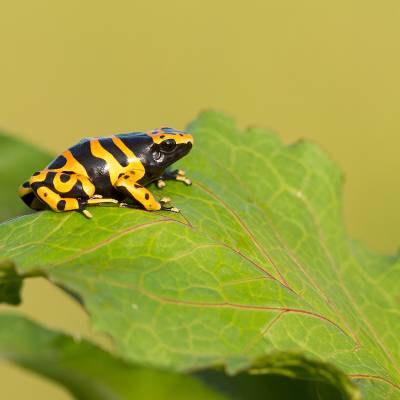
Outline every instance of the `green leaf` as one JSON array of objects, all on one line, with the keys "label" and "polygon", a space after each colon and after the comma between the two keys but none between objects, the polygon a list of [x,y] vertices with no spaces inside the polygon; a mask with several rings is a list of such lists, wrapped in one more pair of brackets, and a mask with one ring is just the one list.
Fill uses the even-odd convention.
[{"label": "green leaf", "polygon": [[184,375],[138,367],[128,364],[118,359],[96,346],[84,340],[76,339],[62,333],[49,330],[23,317],[10,314],[1,314],[0,319],[0,357],[57,382],[62,385],[78,399],[87,400],[147,399],[162,400],[174,399],[223,400],[224,396],[209,388],[194,378]]},{"label": "green leaf", "polygon": [[311,381],[289,378],[285,376],[271,373],[258,375],[256,374],[243,373],[233,376],[229,376],[219,371],[202,371],[199,375],[208,385],[213,387],[237,400],[263,400],[267,399],[292,400],[295,398],[297,400],[334,400],[343,399],[338,389],[331,385],[321,382]]},{"label": "green leaf", "polygon": [[7,303],[13,305],[18,305],[21,301],[20,295],[20,291],[22,286],[22,277],[18,275],[12,263],[7,261],[8,260],[0,261],[0,303]]},{"label": "green leaf", "polygon": [[17,196],[19,186],[25,181],[39,168],[43,168],[51,159],[50,155],[34,147],[19,140],[6,135],[0,132],[0,182],[1,186],[0,207],[0,221],[25,213],[29,213],[29,209]]},{"label": "green leaf", "polygon": [[[12,262],[20,275],[35,274],[42,275],[79,296],[91,316],[95,328],[110,335],[114,341],[117,353],[133,361],[176,370],[191,370],[222,364],[231,374],[250,368],[263,357],[262,373],[276,372],[301,378],[306,370],[309,377],[337,385],[348,398],[357,398],[358,393],[349,382],[354,381],[366,399],[400,398],[400,345],[397,338],[400,327],[399,301],[397,287],[400,275],[400,258],[373,254],[349,238],[343,226],[341,212],[341,173],[316,145],[302,141],[290,146],[283,146],[276,136],[260,129],[238,130],[232,120],[216,113],[203,113],[191,127],[195,137],[195,144],[191,154],[179,163],[194,181],[192,188],[170,182],[161,194],[170,196],[176,206],[182,209],[182,214],[110,208],[93,209],[94,220],[89,221],[77,213],[57,214],[49,211],[27,216],[4,224],[0,229],[4,258]],[[287,362],[278,370],[270,366],[277,354],[284,355]],[[308,364],[322,366],[308,370]]]}]

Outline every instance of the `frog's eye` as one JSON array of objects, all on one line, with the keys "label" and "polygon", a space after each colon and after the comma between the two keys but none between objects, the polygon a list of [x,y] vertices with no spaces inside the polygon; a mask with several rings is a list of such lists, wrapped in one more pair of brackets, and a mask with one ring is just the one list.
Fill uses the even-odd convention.
[{"label": "frog's eye", "polygon": [[163,156],[160,151],[156,151],[158,150],[154,151],[153,151],[152,155],[154,160],[156,161],[160,161],[160,160]]},{"label": "frog's eye", "polygon": [[174,139],[166,139],[166,140],[160,143],[160,150],[166,153],[168,153],[174,151],[176,147],[176,143]]}]

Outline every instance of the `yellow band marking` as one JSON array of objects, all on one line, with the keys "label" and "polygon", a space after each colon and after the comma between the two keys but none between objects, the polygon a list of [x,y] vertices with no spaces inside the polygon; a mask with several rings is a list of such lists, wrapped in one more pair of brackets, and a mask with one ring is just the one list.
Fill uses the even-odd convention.
[{"label": "yellow band marking", "polygon": [[53,183],[54,187],[58,193],[66,193],[72,190],[72,188],[76,185],[77,181],[77,176],[74,174],[69,175],[69,178],[67,182],[62,182],[61,180],[61,176],[64,175],[68,175],[61,172],[59,172],[54,176]]},{"label": "yellow band marking", "polygon": [[91,154],[106,161],[110,178],[111,184],[114,185],[118,178],[118,175],[126,170],[126,168],[122,167],[119,163],[114,157],[114,156],[102,147],[98,139],[91,139],[90,144]]},{"label": "yellow band marking", "polygon": [[150,131],[145,133],[152,138],[154,142],[158,144],[168,139],[174,139],[177,144],[184,144],[189,143],[189,142],[193,144],[193,137],[191,134],[187,133],[181,133],[183,134],[175,133],[165,133],[165,132],[161,130],[158,130],[154,131]]}]

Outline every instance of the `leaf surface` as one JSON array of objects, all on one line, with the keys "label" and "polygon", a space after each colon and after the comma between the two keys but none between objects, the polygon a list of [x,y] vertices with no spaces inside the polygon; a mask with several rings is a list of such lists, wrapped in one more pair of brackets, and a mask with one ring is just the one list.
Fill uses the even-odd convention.
[{"label": "leaf surface", "polygon": [[347,379],[356,383],[366,399],[400,398],[400,345],[397,338],[400,327],[398,285],[400,274],[400,258],[376,255],[350,239],[344,229],[341,212],[341,173],[316,145],[302,141],[290,146],[283,146],[276,136],[260,129],[238,130],[231,119],[208,111],[190,126],[195,138],[194,150],[178,166],[185,169],[194,182],[191,188],[175,182],[169,183],[160,195],[168,195],[183,212],[179,214],[110,208],[93,209],[94,220],[88,221],[76,213],[57,214],[52,212],[37,213],[3,224],[0,229],[4,260],[13,263],[19,275],[34,274],[41,275],[77,294],[89,312],[95,328],[113,337],[117,352],[132,361],[179,370],[190,370],[223,364],[231,374],[250,367],[262,356],[264,372],[272,372],[267,363],[277,354],[289,355],[280,373],[301,377],[303,372],[299,359],[328,363],[348,377],[327,373],[323,367],[314,377],[338,385],[350,398],[359,396]]},{"label": "leaf surface", "polygon": [[78,399],[85,400],[116,400],[143,399],[168,400],[172,398],[182,400],[191,399],[202,400],[206,398],[212,400],[222,400],[227,398],[213,390],[208,388],[196,379],[188,376],[129,365],[112,356],[98,347],[84,340],[74,338],[59,332],[49,330],[21,316],[10,314],[0,314],[0,358],[13,362],[20,366],[60,383]]}]

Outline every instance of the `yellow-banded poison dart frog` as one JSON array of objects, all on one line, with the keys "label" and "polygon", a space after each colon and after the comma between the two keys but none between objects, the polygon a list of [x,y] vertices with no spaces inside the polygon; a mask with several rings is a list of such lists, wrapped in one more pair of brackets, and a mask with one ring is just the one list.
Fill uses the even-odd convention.
[{"label": "yellow-banded poison dart frog", "polygon": [[[119,134],[109,137],[97,137],[84,139],[61,154],[44,169],[35,173],[19,187],[19,195],[28,206],[35,210],[51,209],[56,212],[78,210],[90,218],[92,214],[84,208],[89,205],[97,205],[103,203],[116,203],[123,207],[139,207],[149,210],[168,210],[178,212],[177,208],[165,206],[171,201],[167,198],[157,201],[151,192],[145,187],[154,181],[160,189],[165,186],[165,180],[178,180],[190,186],[191,182],[182,170],[166,170],[169,166],[187,154],[191,150],[193,143],[193,138],[191,134],[171,128],[162,128],[146,132],[138,132]],[[130,204],[123,202],[130,199]]]}]

